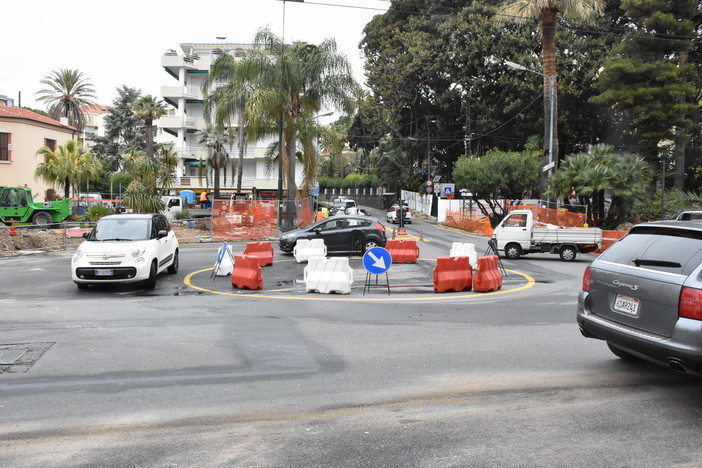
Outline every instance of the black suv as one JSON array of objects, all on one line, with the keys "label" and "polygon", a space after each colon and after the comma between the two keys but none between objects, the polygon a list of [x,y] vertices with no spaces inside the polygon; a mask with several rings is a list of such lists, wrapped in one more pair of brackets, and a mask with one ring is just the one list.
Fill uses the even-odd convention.
[{"label": "black suv", "polygon": [[376,219],[360,216],[337,216],[332,218],[326,218],[301,229],[291,231],[283,235],[279,242],[280,250],[284,252],[292,252],[299,239],[323,239],[328,252],[363,252],[376,246],[385,247],[387,240],[384,226]]},{"label": "black suv", "polygon": [[587,337],[605,340],[612,352],[620,358],[632,361],[643,359],[664,365],[675,371],[702,375],[702,220],[679,220],[648,223],[634,226],[628,234],[610,247],[586,269],[578,302],[577,320],[582,334]]}]

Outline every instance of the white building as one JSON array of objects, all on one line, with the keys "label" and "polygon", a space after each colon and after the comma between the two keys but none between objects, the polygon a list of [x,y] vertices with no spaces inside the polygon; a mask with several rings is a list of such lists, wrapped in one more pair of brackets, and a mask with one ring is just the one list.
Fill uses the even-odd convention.
[{"label": "white building", "polygon": [[[157,123],[160,130],[177,138],[175,149],[182,155],[177,174],[179,180],[177,191],[188,189],[198,192],[213,188],[213,182],[198,176],[198,164],[208,156],[205,145],[198,142],[197,130],[205,128],[203,95],[201,89],[204,79],[208,75],[211,63],[222,53],[228,53],[234,56],[240,56],[253,46],[249,44],[219,43],[180,43],[182,54],[173,49],[167,51],[161,58],[161,63],[166,72],[173,78],[172,83],[161,87],[161,97],[176,109],[172,114],[162,117]],[[242,191],[250,193],[255,186],[260,195],[267,198],[276,198],[278,182],[277,167],[267,174],[264,162],[265,152],[269,144],[277,140],[276,136],[269,139],[248,143],[243,166]],[[236,175],[228,171],[226,184],[220,174],[220,189],[226,194],[236,191]],[[231,159],[238,161],[239,151],[237,141],[229,151]],[[302,179],[301,168],[298,164],[296,179],[299,185]],[[236,123],[236,117],[231,122]]]}]

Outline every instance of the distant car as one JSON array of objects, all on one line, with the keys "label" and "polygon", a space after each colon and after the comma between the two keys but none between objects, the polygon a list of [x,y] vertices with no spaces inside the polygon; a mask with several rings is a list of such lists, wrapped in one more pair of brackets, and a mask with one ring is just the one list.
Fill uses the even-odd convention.
[{"label": "distant car", "polygon": [[323,239],[328,252],[364,252],[369,249],[377,246],[384,247],[387,242],[385,228],[377,219],[360,216],[339,216],[332,218],[327,218],[312,224],[304,228],[288,232],[282,236],[279,242],[280,251],[291,253],[299,239]]},{"label": "distant car", "polygon": [[578,301],[577,320],[581,333],[586,337],[604,340],[616,356],[631,361],[643,359],[666,366],[674,371],[702,375],[702,221],[693,219],[646,223],[634,226],[627,235],[611,246],[585,270]]},{"label": "distant car", "polygon": [[72,278],[79,289],[85,289],[91,284],[144,282],[146,287],[150,289],[155,287],[158,274],[166,270],[171,274],[177,273],[179,266],[179,243],[164,214],[118,214],[106,216],[100,219],[92,231],[84,235],[86,240],[80,245],[73,256],[71,266]]},{"label": "distant car", "polygon": [[357,207],[355,200],[345,198],[340,200],[335,200],[333,205],[329,212],[330,216],[343,215],[346,209],[351,208]]},{"label": "distant car", "polygon": [[[400,205],[396,204],[391,206],[390,210],[387,213],[387,219],[388,223],[393,224],[399,224],[400,219],[399,218],[400,209]],[[411,211],[407,205],[403,205],[404,224],[412,224],[412,216]]]}]

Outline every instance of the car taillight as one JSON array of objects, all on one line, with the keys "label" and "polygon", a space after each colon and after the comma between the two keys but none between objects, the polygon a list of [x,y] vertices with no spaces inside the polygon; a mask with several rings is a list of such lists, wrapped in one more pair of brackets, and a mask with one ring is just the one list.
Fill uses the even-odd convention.
[{"label": "car taillight", "polygon": [[590,292],[590,284],[591,274],[592,270],[591,267],[587,267],[584,273],[582,280],[582,290],[586,292]]},{"label": "car taillight", "polygon": [[385,230],[384,226],[382,224],[375,222],[377,223],[374,223],[375,228],[382,232],[386,231]]},{"label": "car taillight", "polygon": [[702,320],[702,290],[698,289],[688,288],[683,287],[681,291],[679,302],[679,316],[682,317],[698,320]]}]

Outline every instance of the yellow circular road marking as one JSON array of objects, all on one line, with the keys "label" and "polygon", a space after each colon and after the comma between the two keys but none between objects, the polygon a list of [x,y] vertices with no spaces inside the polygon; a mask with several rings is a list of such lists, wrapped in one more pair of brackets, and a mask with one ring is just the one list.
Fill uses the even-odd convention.
[{"label": "yellow circular road marking", "polygon": [[212,268],[207,268],[190,273],[184,279],[184,283],[190,288],[205,292],[222,295],[255,298],[314,301],[322,301],[381,302],[427,301],[480,298],[486,296],[499,295],[513,293],[531,288],[535,284],[535,280],[527,274],[512,270],[505,270],[507,271],[516,274],[525,278],[527,282],[525,285],[510,289],[484,293],[475,293],[468,295],[454,295],[446,296],[447,293],[432,293],[432,297],[391,298],[370,298],[365,296],[360,298],[350,297],[337,297],[326,295],[322,297],[277,296],[217,291],[194,285],[191,280],[196,275],[208,271],[212,271]]}]

